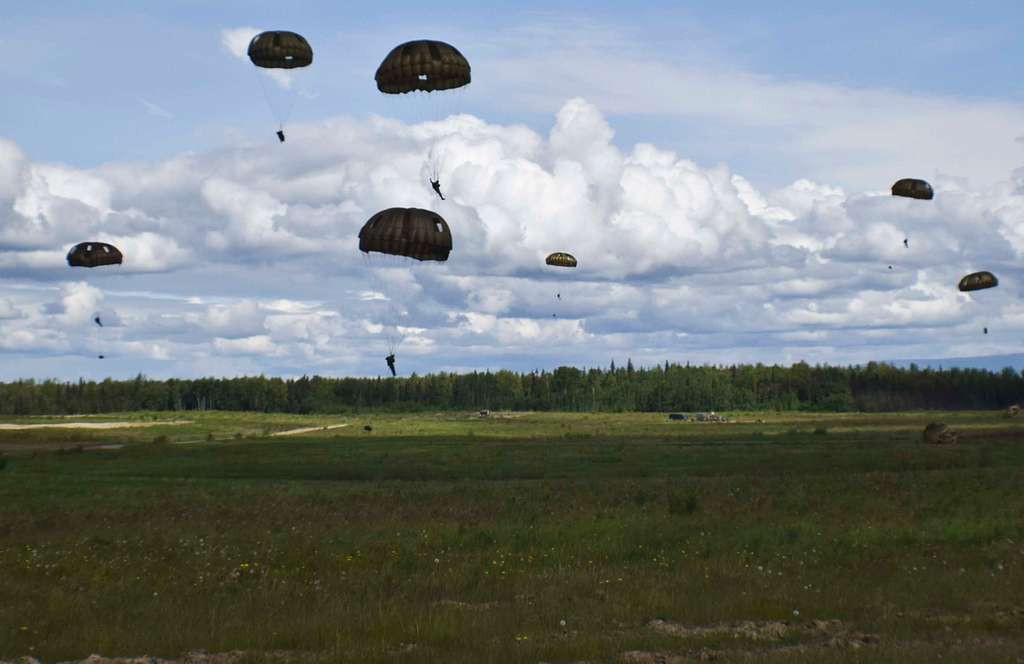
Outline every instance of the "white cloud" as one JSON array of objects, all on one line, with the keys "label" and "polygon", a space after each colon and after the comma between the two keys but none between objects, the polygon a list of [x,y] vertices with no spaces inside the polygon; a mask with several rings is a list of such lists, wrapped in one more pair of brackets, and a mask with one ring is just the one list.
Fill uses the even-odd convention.
[{"label": "white cloud", "polygon": [[[1024,178],[1019,173],[991,186],[972,185],[975,179],[937,178],[934,202],[892,198],[884,188],[860,192],[804,178],[776,190],[762,191],[724,165],[707,168],[665,148],[642,143],[625,150],[614,145],[614,130],[595,105],[577,97],[564,103],[547,138],[522,126],[500,126],[466,115],[410,126],[382,118],[330,120],[289,130],[300,150],[247,146],[178,156],[154,163],[109,164],[91,171],[30,162],[16,145],[0,142],[0,269],[12,286],[0,286],[0,336],[6,353],[69,352],[87,357],[104,344],[129,367],[132,358],[166,363],[168,371],[256,370],[289,375],[317,372],[378,373],[389,336],[402,339],[403,371],[502,365],[526,368],[569,362],[595,364],[631,355],[635,361],[779,361],[789,358],[841,362],[892,357],[938,357],[978,346],[981,325],[991,328],[983,346],[992,352],[1014,352],[1023,308],[1019,283],[1024,252]],[[392,206],[422,206],[442,213],[453,229],[455,247],[447,263],[365,259],[357,249],[357,231],[372,213]],[[39,285],[70,276],[63,257],[67,247],[85,239],[109,240],[126,252],[124,266],[72,274],[90,281],[63,285],[57,300],[41,307]],[[975,269],[992,269],[1003,279],[1000,289],[966,296],[954,289],[959,276]],[[437,156],[448,201],[439,201],[426,183],[427,163]],[[558,249],[577,255],[579,268],[547,268],[543,257]],[[95,311],[111,317],[111,329],[93,330],[87,326]]]},{"label": "white cloud", "polygon": [[[248,52],[248,47],[253,38],[263,30],[250,27],[246,27],[226,28],[221,30],[221,44],[230,54],[239,59],[249,63]],[[273,69],[261,69],[259,73],[269,78],[282,88],[289,89],[293,83],[293,74],[287,70]]]},{"label": "white cloud", "polygon": [[148,114],[157,117],[164,119],[173,119],[174,115],[166,109],[144,98],[139,97],[139,100]]},{"label": "white cloud", "polygon": [[263,30],[248,26],[242,27],[221,29],[221,45],[232,55],[238,59],[248,61],[248,47],[253,38]]}]

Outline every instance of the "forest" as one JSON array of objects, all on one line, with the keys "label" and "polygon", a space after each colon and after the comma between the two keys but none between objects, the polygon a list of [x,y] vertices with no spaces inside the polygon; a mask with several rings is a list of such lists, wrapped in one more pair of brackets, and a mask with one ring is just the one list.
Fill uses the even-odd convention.
[{"label": "forest", "polygon": [[582,412],[747,411],[887,412],[913,410],[966,410],[999,409],[1024,400],[1024,374],[1008,368],[998,373],[974,369],[933,370],[876,363],[850,367],[812,366],[802,362],[787,367],[762,365],[702,366],[668,364],[636,369],[630,361],[624,366],[584,369],[569,367],[523,373],[504,370],[460,374],[440,373],[400,378],[340,378],[316,376],[291,379],[261,376],[248,377],[152,380],[140,374],[133,379],[71,382],[23,380],[0,384],[0,415],[35,415],[146,411],[217,410],[297,413],[339,413],[369,411],[521,410]]}]

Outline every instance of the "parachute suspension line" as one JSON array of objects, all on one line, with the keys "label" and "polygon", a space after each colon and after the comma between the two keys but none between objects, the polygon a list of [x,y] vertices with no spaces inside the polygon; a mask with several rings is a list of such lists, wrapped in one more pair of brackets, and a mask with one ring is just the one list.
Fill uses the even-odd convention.
[{"label": "parachute suspension line", "polygon": [[[463,102],[469,85],[449,90],[429,92],[417,92],[412,94],[426,95],[425,104],[429,109],[426,120],[439,125],[458,113],[463,106]],[[447,164],[446,154],[439,146],[444,137],[436,137],[432,140],[428,150],[427,163],[429,168],[431,180],[438,181],[441,173]]]},{"label": "parachute suspension line", "polygon": [[370,285],[375,295],[370,301],[370,312],[377,320],[373,321],[382,326],[382,331],[388,354],[395,354],[403,338],[398,329],[398,324],[402,311],[401,307],[396,303],[394,295],[395,289],[381,272],[383,271],[406,265],[411,259],[400,260],[400,257],[376,253],[370,254],[361,252],[364,265],[370,274]]},{"label": "parachute suspension line", "polygon": [[[290,118],[297,101],[297,91],[290,87],[284,88],[265,71],[254,67],[253,72],[257,79],[267,105],[278,126],[277,135],[284,143],[283,137],[285,125]],[[291,85],[295,85],[294,74],[287,74],[292,77]]]}]

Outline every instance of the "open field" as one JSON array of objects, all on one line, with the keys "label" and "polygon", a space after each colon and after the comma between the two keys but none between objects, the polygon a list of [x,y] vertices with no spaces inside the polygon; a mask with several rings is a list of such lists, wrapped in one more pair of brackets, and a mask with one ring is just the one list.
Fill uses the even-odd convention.
[{"label": "open field", "polygon": [[[5,423],[146,422],[147,428],[0,430],[0,615],[0,661],[28,654],[47,662],[85,658],[88,654],[177,656],[186,651],[248,651],[247,661],[277,660],[261,653],[288,652],[305,661],[388,662],[678,662],[714,658],[718,661],[842,662],[1024,661],[1024,422],[996,413],[857,415],[729,413],[730,424],[673,423],[656,414],[499,414],[483,419],[463,414],[306,416],[233,413],[126,413],[84,418],[4,418]],[[931,449],[920,444],[920,430],[929,420],[942,420],[962,432],[959,446]],[[275,433],[304,428],[309,432],[278,438]]]}]

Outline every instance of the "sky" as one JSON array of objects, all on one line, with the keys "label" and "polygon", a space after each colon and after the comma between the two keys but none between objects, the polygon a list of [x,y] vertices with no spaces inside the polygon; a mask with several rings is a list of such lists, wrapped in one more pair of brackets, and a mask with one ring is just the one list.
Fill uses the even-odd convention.
[{"label": "sky", "polygon": [[[510,9],[471,3],[73,2],[28,4],[0,0],[9,57],[0,65],[0,380],[23,378],[357,375],[379,376],[394,341],[400,373],[620,364],[850,362],[1019,354],[1024,333],[1024,83],[1021,3],[883,2],[699,3],[523,2]],[[376,67],[393,45],[423,37],[454,43],[472,64],[473,84],[449,95],[381,95],[372,81]],[[442,215],[452,228],[455,249],[445,264],[379,260],[359,253],[357,231],[374,212],[395,206],[428,208]],[[259,71],[244,56],[250,35],[271,28],[303,33],[315,50],[313,66],[282,76]],[[66,266],[65,253],[79,241],[111,241],[126,253],[124,265],[90,270]],[[936,188],[933,202],[893,198],[888,187],[901,177],[925,178]],[[955,289],[961,275],[983,268],[998,274],[1001,287],[968,295]],[[576,270],[546,267],[544,255],[568,250],[580,260]],[[447,200],[438,200],[427,181],[436,166]],[[283,118],[288,141],[280,145],[274,134]]]}]

